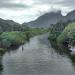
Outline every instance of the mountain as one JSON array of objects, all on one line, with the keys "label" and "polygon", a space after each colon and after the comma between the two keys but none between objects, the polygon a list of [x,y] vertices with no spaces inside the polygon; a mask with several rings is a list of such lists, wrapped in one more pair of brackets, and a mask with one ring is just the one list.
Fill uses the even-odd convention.
[{"label": "mountain", "polygon": [[[38,28],[46,28],[49,27],[51,24],[56,24],[57,22],[59,22],[59,21],[68,21],[68,20],[75,20],[75,10],[74,10],[70,12],[66,16],[62,16],[61,11],[58,11],[58,12],[49,12],[49,13],[47,13],[39,17],[38,19],[36,19],[35,21],[31,21],[32,22],[24,23],[22,24],[22,26],[19,23],[17,23],[11,20],[4,20],[0,18],[0,30],[2,30],[2,31],[12,31],[13,30],[13,31],[19,31],[19,30],[23,30],[23,29],[26,30],[27,27],[38,27]],[[26,27],[26,26],[28,26]],[[25,28],[25,29],[24,28]]]},{"label": "mountain", "polygon": [[21,26],[21,25],[11,20],[5,20],[0,18],[0,32],[1,30],[4,31],[16,31],[20,30]]},{"label": "mountain", "polygon": [[75,10],[72,11],[66,15],[66,19],[69,20],[75,20]]},{"label": "mountain", "polygon": [[50,26],[50,24],[54,24],[59,21],[62,17],[60,10],[59,12],[53,12],[47,13],[41,16],[37,19],[34,21],[32,21],[28,23],[23,23],[23,25],[26,25],[34,27],[40,27],[38,28],[42,27],[46,27],[46,28]]},{"label": "mountain", "polygon": [[41,16],[37,19],[34,21],[29,22],[27,23],[23,23],[23,25],[27,25],[32,27],[45,28],[49,27],[51,23],[52,24],[55,24],[60,21],[66,21],[71,20],[75,20],[75,10],[73,10],[73,11],[69,13],[65,16],[62,16],[61,11],[55,12],[50,12],[45,14]]}]

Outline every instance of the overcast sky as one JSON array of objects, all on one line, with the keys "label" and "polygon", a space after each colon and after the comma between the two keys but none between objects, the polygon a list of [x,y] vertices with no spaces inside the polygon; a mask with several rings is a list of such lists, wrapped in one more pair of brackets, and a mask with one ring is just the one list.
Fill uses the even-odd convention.
[{"label": "overcast sky", "polygon": [[69,12],[75,9],[75,0],[0,0],[0,18],[6,19],[10,19],[20,23],[27,22],[31,21],[35,19],[41,15],[47,12],[53,11],[56,10],[61,10],[63,15],[65,15]]}]

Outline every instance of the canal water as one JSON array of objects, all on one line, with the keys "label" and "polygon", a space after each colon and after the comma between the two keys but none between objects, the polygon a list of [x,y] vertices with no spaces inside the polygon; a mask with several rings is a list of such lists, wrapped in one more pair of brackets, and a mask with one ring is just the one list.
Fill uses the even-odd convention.
[{"label": "canal water", "polygon": [[3,69],[0,73],[1,73],[0,75],[75,75],[75,73],[74,66],[75,68],[73,61],[75,59],[72,59],[67,55],[63,53],[62,55],[53,48],[51,46],[48,40],[48,36],[46,35],[39,35],[41,36],[37,36],[30,39],[30,41],[22,46],[21,46],[16,50],[15,51],[11,50],[10,52],[6,52],[2,58],[2,65]]}]

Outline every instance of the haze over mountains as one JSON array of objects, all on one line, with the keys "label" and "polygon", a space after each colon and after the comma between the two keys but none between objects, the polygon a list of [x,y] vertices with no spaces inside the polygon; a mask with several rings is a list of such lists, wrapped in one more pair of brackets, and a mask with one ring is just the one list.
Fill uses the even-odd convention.
[{"label": "haze over mountains", "polygon": [[[55,12],[50,12],[45,14],[41,16],[37,19],[34,21],[33,21],[26,23],[21,24],[24,26],[36,27],[41,28],[46,28],[50,26],[50,24],[55,24],[60,21],[66,21],[71,20],[75,20],[75,10],[72,11],[65,16],[64,17],[61,13],[61,11]],[[3,31],[4,30],[6,30],[10,29],[10,27],[15,26],[15,29],[20,27],[21,26],[20,24],[15,22],[11,20],[6,20],[0,19],[0,27],[3,28],[4,27]],[[19,26],[18,27],[18,25],[19,25]],[[8,28],[9,29],[7,29],[7,28]]]},{"label": "haze over mountains", "polygon": [[3,31],[11,31],[15,30],[13,31],[21,30],[21,25],[20,24],[15,22],[11,20],[5,20],[0,18],[0,32]]},{"label": "haze over mountains", "polygon": [[66,21],[71,20],[75,20],[75,10],[72,11],[65,16],[64,17],[61,13],[61,11],[55,12],[50,12],[45,14],[41,16],[37,19],[34,21],[32,21],[28,23],[23,23],[23,25],[27,25],[33,27],[40,27],[38,28],[42,27],[45,28],[50,26],[50,24],[55,24],[60,21]]}]

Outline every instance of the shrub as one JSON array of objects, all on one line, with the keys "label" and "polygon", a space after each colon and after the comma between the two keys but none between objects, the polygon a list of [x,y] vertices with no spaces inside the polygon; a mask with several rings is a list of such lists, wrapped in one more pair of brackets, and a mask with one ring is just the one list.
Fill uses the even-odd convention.
[{"label": "shrub", "polygon": [[75,45],[75,23],[72,23],[68,25],[61,34],[62,35],[59,35],[58,39],[57,37],[57,42],[60,44],[67,42],[68,44]]},{"label": "shrub", "polygon": [[3,32],[3,33],[0,37],[1,38],[2,46],[7,48],[11,46],[12,45],[19,45],[24,43],[26,39],[26,37],[25,32]]}]

